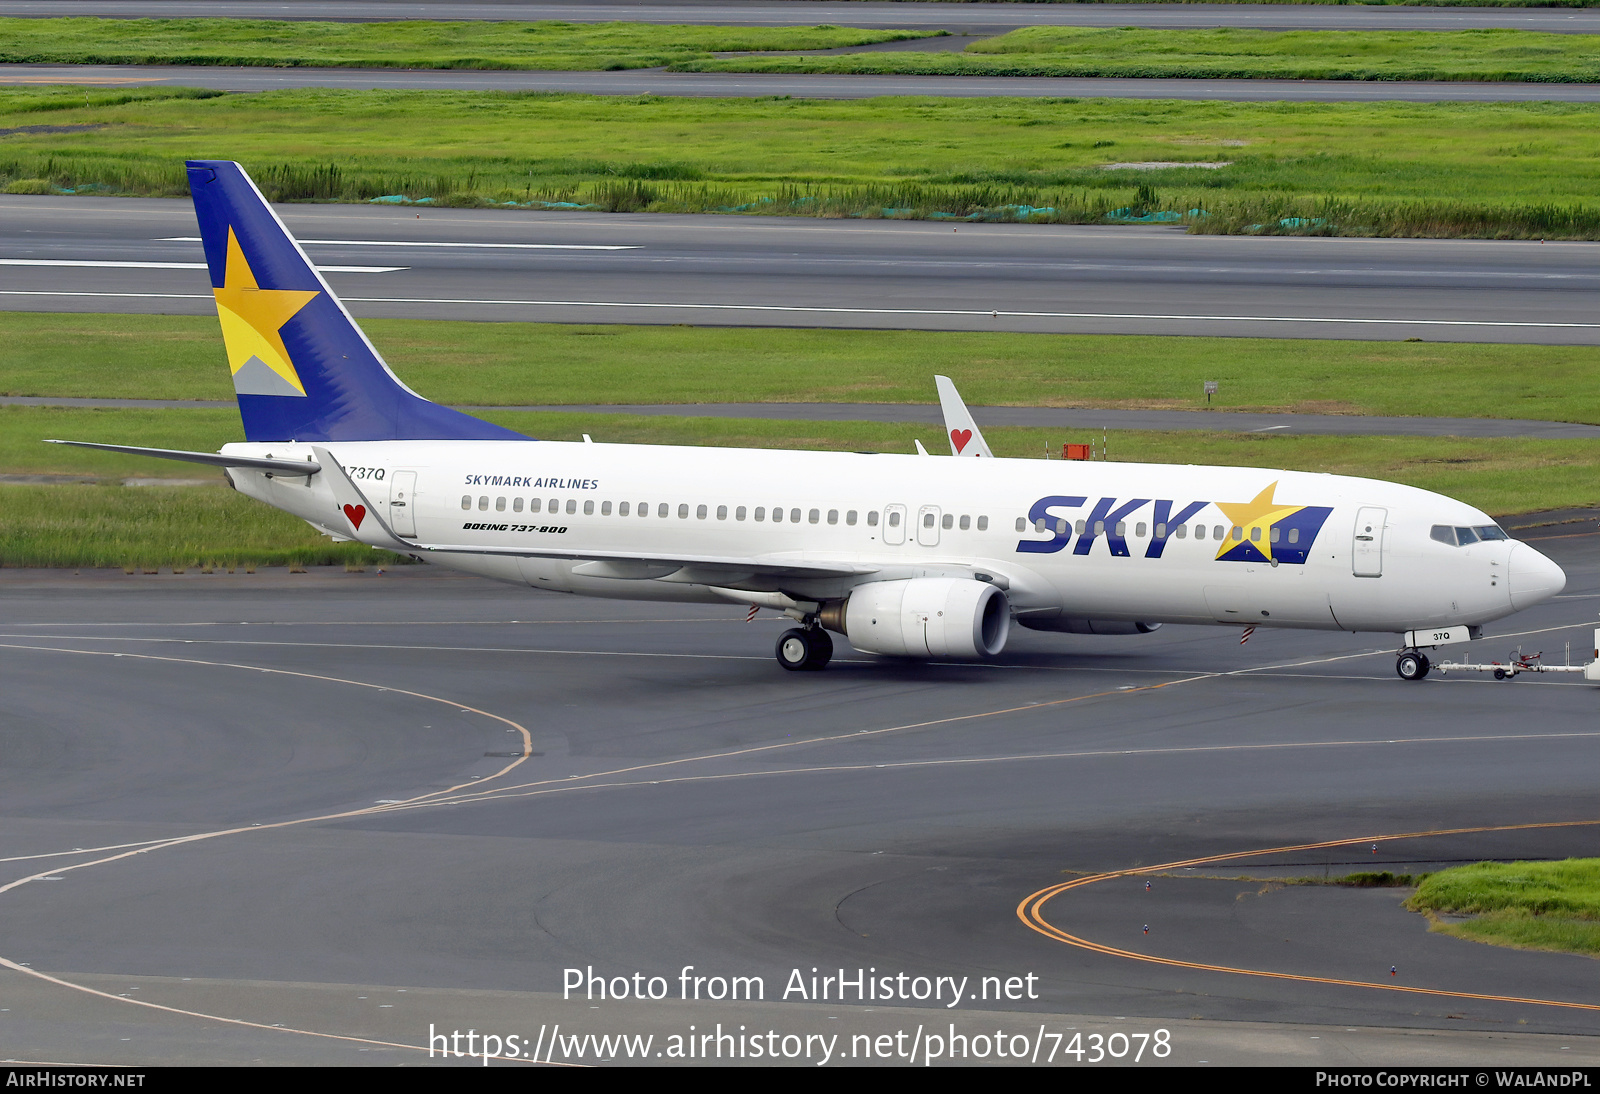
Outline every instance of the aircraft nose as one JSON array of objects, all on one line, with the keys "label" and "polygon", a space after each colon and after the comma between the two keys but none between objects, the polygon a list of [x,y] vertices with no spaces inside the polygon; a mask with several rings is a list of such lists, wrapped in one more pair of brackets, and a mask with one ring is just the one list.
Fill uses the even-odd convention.
[{"label": "aircraft nose", "polygon": [[1519,544],[1513,548],[1509,560],[1509,595],[1513,609],[1522,610],[1551,598],[1563,590],[1566,583],[1566,575],[1558,565],[1532,547],[1525,544]]}]

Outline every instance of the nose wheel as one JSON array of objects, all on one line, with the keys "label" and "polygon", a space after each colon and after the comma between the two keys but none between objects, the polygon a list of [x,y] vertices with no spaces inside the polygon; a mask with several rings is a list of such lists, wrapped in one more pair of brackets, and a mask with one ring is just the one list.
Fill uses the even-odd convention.
[{"label": "nose wheel", "polygon": [[1403,680],[1412,681],[1422,680],[1429,672],[1431,665],[1427,657],[1420,650],[1408,649],[1402,651],[1398,656],[1396,666],[1397,673]]},{"label": "nose wheel", "polygon": [[804,629],[797,628],[786,631],[778,638],[775,649],[776,660],[786,669],[793,671],[815,671],[825,667],[833,655],[833,643],[830,636],[820,626]]}]

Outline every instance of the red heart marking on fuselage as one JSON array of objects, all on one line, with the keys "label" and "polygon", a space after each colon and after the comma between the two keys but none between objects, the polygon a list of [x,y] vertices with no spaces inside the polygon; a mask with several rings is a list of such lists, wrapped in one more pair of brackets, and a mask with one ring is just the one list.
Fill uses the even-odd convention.
[{"label": "red heart marking on fuselage", "polygon": [[354,529],[359,530],[361,524],[365,516],[367,511],[365,507],[360,505],[351,505],[347,504],[343,506],[343,512],[349,520]]},{"label": "red heart marking on fuselage", "polygon": [[972,430],[952,430],[950,434],[951,439],[955,446],[958,455],[961,453],[969,442],[972,436]]}]

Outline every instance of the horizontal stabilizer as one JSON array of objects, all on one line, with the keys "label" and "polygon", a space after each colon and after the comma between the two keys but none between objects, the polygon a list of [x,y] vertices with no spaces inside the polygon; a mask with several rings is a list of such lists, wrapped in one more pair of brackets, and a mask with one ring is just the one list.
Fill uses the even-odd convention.
[{"label": "horizontal stabilizer", "polygon": [[44,443],[61,444],[133,455],[203,464],[224,468],[247,468],[277,472],[283,474],[311,476],[322,470],[321,465],[310,459],[299,461],[226,455],[218,453],[206,453],[66,440],[46,439]]}]

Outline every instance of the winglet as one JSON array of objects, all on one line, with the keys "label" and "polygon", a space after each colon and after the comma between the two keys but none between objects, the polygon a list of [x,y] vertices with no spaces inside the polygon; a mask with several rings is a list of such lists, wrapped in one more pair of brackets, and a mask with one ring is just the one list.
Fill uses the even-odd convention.
[{"label": "winglet", "polygon": [[992,457],[992,453],[955,386],[948,377],[936,374],[935,379],[946,429],[953,456]]}]

